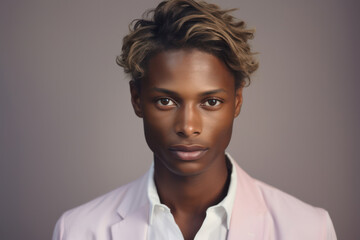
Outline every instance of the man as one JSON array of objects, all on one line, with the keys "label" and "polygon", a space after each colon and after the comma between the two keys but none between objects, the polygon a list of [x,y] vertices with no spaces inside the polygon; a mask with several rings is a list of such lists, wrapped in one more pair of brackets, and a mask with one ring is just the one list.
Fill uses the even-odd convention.
[{"label": "man", "polygon": [[53,239],[219,239],[337,239],[329,216],[326,211],[308,205],[282,192],[248,176],[225,151],[231,138],[233,121],[240,113],[243,87],[250,82],[250,75],[258,67],[247,41],[253,37],[253,31],[246,29],[243,21],[238,21],[215,5],[189,0],[171,0],[160,3],[156,9],[151,12],[153,18],[136,20],[130,33],[124,39],[122,54],[117,58],[117,62],[132,78],[130,86],[133,107],[136,115],[143,119],[146,141],[153,153],[154,163],[149,172],[140,179],[63,214],[55,228]]}]

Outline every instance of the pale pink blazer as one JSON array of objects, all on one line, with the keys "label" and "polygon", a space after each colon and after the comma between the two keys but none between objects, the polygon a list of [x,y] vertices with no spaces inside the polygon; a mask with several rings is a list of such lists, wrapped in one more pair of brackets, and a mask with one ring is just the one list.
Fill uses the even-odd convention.
[{"label": "pale pink blazer", "polygon": [[[232,214],[228,240],[310,240],[336,240],[336,235],[330,217],[325,210],[311,206],[279,190],[252,178],[247,174],[232,160],[237,172],[237,188],[236,197]],[[56,224],[52,240],[111,240],[145,240],[147,236],[149,207],[149,203],[146,193],[148,174],[139,179],[74,209],[68,211],[63,214]]]}]

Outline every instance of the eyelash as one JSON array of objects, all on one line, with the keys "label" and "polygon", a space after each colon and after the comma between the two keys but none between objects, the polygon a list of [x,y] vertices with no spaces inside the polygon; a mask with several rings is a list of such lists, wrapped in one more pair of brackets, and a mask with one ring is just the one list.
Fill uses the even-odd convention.
[{"label": "eyelash", "polygon": [[[224,102],[216,98],[211,98],[206,100],[205,99],[204,103],[201,104],[205,106],[208,107],[216,107],[223,103]],[[212,101],[214,100],[216,101],[215,105],[207,105],[205,104],[209,103],[209,101]]]},{"label": "eyelash", "polygon": [[[167,107],[178,106],[178,103],[174,100],[168,97],[163,97],[155,99],[155,103],[159,105],[161,107]],[[215,98],[209,98],[207,99],[201,103],[201,107],[202,106],[209,108],[213,108],[218,107],[221,103],[222,105],[223,101],[219,99]],[[170,106],[169,104],[165,105],[164,103],[160,102],[164,100],[168,100],[170,104],[172,101],[172,103]],[[214,100],[216,101],[215,105],[211,105],[210,106],[209,101],[213,101]]]},{"label": "eyelash", "polygon": [[[176,101],[175,101],[170,98],[166,97],[162,97],[162,98],[155,99],[157,100],[155,101],[158,105],[163,106],[170,106],[177,105]],[[174,104],[171,105],[166,105],[160,102],[163,100],[168,100]]]}]

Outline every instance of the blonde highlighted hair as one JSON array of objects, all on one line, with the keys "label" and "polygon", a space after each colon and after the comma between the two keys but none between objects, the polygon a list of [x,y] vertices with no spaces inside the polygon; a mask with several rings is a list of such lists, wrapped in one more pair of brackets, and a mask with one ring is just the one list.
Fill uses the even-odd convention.
[{"label": "blonde highlighted hair", "polygon": [[124,37],[121,55],[116,58],[117,64],[123,67],[125,72],[131,75],[132,79],[140,86],[142,79],[146,78],[146,70],[149,59],[158,53],[163,51],[176,49],[193,48],[210,53],[222,60],[233,74],[235,79],[235,87],[238,88],[250,83],[250,76],[258,67],[258,63],[254,58],[249,45],[248,40],[253,38],[254,30],[247,29],[244,22],[236,19],[228,13],[235,9],[227,10],[222,10],[217,5],[191,0],[171,0],[161,2],[156,8],[145,13],[143,19],[135,19],[130,26],[130,33]]}]

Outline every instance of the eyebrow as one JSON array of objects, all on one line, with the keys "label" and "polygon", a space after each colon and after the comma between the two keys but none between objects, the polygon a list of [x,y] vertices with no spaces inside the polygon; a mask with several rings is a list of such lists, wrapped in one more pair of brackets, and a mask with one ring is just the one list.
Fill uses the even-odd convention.
[{"label": "eyebrow", "polygon": [[179,95],[175,92],[167,89],[161,88],[153,87],[152,90],[155,91],[163,93],[170,95]]},{"label": "eyebrow", "polygon": [[226,94],[227,91],[223,89],[215,89],[213,90],[207,91],[201,94],[201,96],[205,96],[214,94],[222,92],[225,92]]},{"label": "eyebrow", "polygon": [[[153,87],[152,90],[163,93],[170,95],[179,96],[179,94],[173,91],[167,89],[155,87]],[[224,92],[226,93],[227,91],[223,89],[219,88],[221,89],[216,89],[204,92],[198,95],[203,96],[205,96],[215,94],[220,92]]]}]

